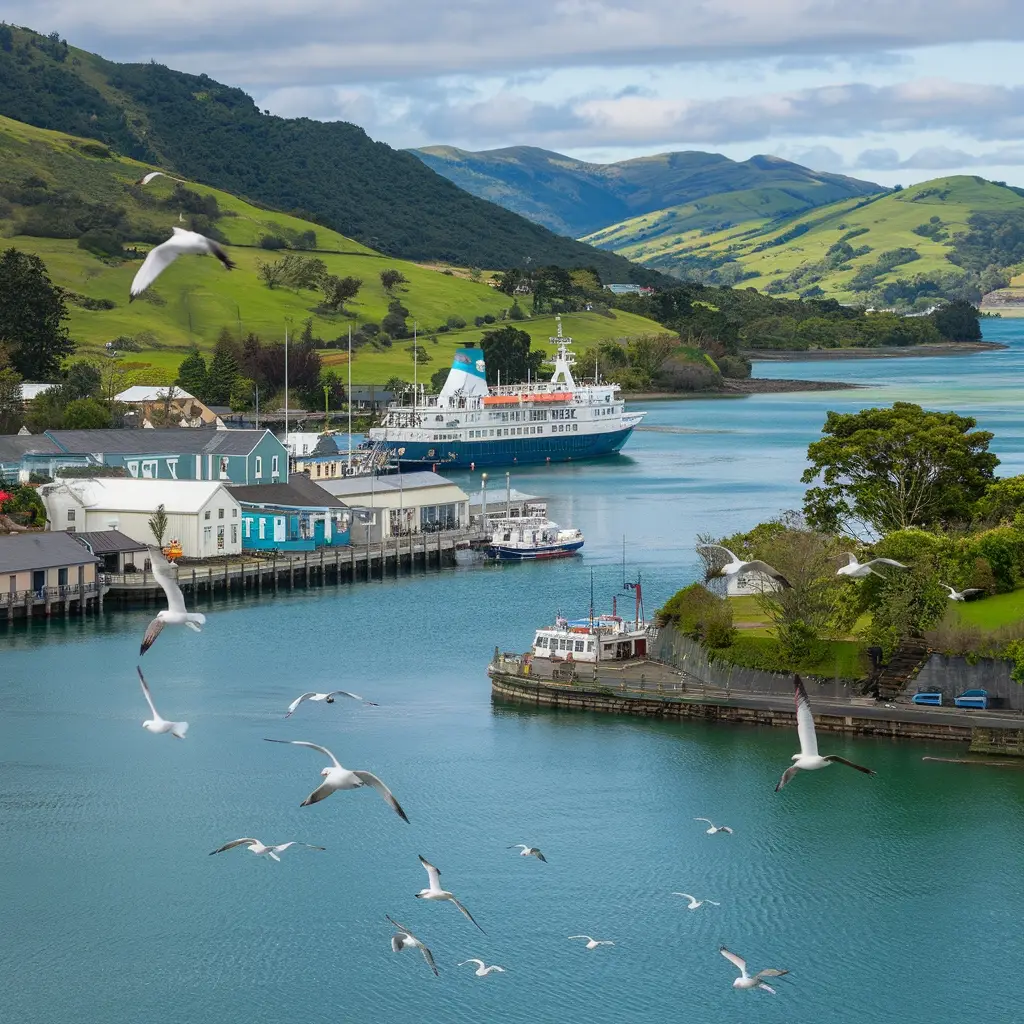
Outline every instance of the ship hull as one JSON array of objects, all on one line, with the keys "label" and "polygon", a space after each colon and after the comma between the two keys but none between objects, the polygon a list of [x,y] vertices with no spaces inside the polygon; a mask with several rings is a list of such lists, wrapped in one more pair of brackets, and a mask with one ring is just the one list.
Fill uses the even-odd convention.
[{"label": "ship hull", "polygon": [[573,556],[582,548],[584,542],[581,540],[565,544],[549,545],[528,549],[508,547],[501,545],[491,545],[488,549],[488,556],[494,559],[504,561],[513,561],[547,559]]},{"label": "ship hull", "polygon": [[380,443],[388,446],[395,452],[402,469],[411,469],[442,465],[448,468],[474,468],[572,461],[602,457],[617,454],[629,438],[634,428],[630,426],[614,431],[589,434],[575,434],[565,437],[516,437],[491,440],[424,442],[401,440],[380,439]]}]

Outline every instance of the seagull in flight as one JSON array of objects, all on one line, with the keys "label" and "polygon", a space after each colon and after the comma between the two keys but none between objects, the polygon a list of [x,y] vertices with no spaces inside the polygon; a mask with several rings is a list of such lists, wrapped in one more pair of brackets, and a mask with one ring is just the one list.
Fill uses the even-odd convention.
[{"label": "seagull in flight", "polygon": [[542,852],[537,848],[528,846],[525,844],[514,844],[507,849],[519,848],[521,857],[535,856],[540,861],[547,863],[546,859]]},{"label": "seagull in flight", "polygon": [[765,969],[751,976],[748,972],[746,963],[743,959],[729,951],[726,947],[721,946],[719,952],[741,972],[741,976],[733,981],[733,987],[739,989],[760,989],[770,994],[776,995],[775,990],[763,981],[764,978],[785,976],[789,970]]},{"label": "seagull in flight", "polygon": [[171,238],[150,250],[133,280],[130,290],[129,303],[152,285],[158,276],[180,256],[189,254],[204,255],[212,255],[221,261],[228,270],[234,269],[236,265],[228,256],[218,243],[198,233],[174,226]]},{"label": "seagull in flight", "polygon": [[435,901],[451,901],[461,913],[482,931],[482,927],[477,923],[470,913],[452,893],[441,888],[439,870],[423,858],[422,855],[418,855],[421,863],[427,872],[428,876],[428,888],[421,890],[414,895],[418,898]]},{"label": "seagull in flight", "polygon": [[478,966],[474,973],[477,977],[484,977],[493,972],[505,972],[505,968],[496,965],[486,966],[483,960],[476,958],[471,958],[465,961],[461,962],[456,966],[462,966],[468,964],[476,964]]},{"label": "seagull in flight", "polygon": [[199,633],[206,620],[205,614],[186,612],[183,595],[175,577],[171,573],[169,564],[159,549],[150,547],[149,554],[153,575],[167,597],[168,609],[160,611],[148,626],[140,648],[140,657],[145,654],[155,641],[165,625],[185,625]]},{"label": "seagull in flight", "polygon": [[799,770],[816,770],[826,767],[832,763],[840,763],[869,775],[876,775],[873,770],[856,764],[837,755],[819,756],[814,723],[807,693],[799,675],[795,675],[794,680],[797,726],[801,752],[792,756],[793,763],[783,774],[775,789],[776,793],[793,779]]},{"label": "seagull in flight", "polygon": [[721,904],[717,902],[708,900],[697,900],[693,895],[680,892],[673,892],[672,894],[685,898],[689,901],[687,909],[692,911],[697,909],[706,903],[715,906],[720,906]]},{"label": "seagull in flight", "polygon": [[968,588],[962,591],[958,591],[946,584],[939,584],[949,591],[949,599],[955,601],[964,602],[968,595],[984,592],[982,588]]},{"label": "seagull in flight", "polygon": [[701,817],[695,818],[693,819],[695,820],[707,823],[710,827],[706,830],[706,834],[712,835],[721,832],[732,834],[734,830],[730,827],[725,825],[720,826],[716,825],[709,819]]},{"label": "seagull in flight", "polygon": [[175,738],[184,739],[188,729],[188,722],[176,722],[163,719],[157,711],[154,704],[147,684],[138,665],[137,670],[144,696],[154,718],[142,722],[144,729],[156,734],[170,733]]},{"label": "seagull in flight", "polygon": [[614,941],[606,940],[597,940],[588,935],[575,935],[567,937],[571,940],[576,939],[587,939],[585,949],[592,950],[602,945],[615,945]]},{"label": "seagull in flight", "polygon": [[246,846],[250,852],[258,856],[266,856],[275,861],[280,862],[279,854],[291,847],[297,846],[319,851],[326,850],[321,846],[316,846],[292,841],[276,845],[267,845],[254,838],[246,837],[232,841],[211,852],[210,856],[227,851],[240,846]]},{"label": "seagull in flight", "polygon": [[887,565],[900,568],[909,568],[905,565],[895,560],[886,558],[875,558],[865,563],[859,563],[854,553],[847,553],[848,564],[838,569],[835,575],[859,579],[872,574],[877,575],[884,579],[889,578],[873,569],[874,565]]},{"label": "seagull in flight", "polygon": [[714,549],[725,552],[731,560],[724,565],[713,575],[720,576],[737,576],[753,572],[759,572],[776,580],[782,586],[786,588],[791,586],[787,579],[775,568],[760,560],[743,561],[729,549],[721,545],[713,544],[709,545],[698,545],[696,550],[709,550]]},{"label": "seagull in flight", "polygon": [[314,692],[303,693],[290,704],[284,718],[290,717],[303,701],[322,701],[330,704],[334,703],[337,696],[342,696],[361,701],[370,706],[379,706],[373,702],[366,701],[358,695],[344,690],[337,690],[326,693]]},{"label": "seagull in flight", "polygon": [[416,936],[403,926],[395,921],[387,914],[386,918],[396,930],[396,934],[391,937],[391,944],[393,951],[397,953],[407,948],[415,948],[420,950],[435,976],[439,975],[433,956],[429,948],[420,941]]},{"label": "seagull in flight", "polygon": [[182,182],[182,179],[176,178],[161,171],[151,171],[135,182],[135,184],[144,186],[148,184],[158,177],[166,177],[170,180],[178,182]]},{"label": "seagull in flight", "polygon": [[267,742],[284,743],[305,747],[321,752],[331,759],[332,765],[323,769],[320,774],[324,779],[323,783],[299,805],[304,807],[319,802],[339,790],[349,790],[369,786],[376,790],[398,815],[405,821],[409,820],[404,811],[387,786],[376,776],[369,772],[348,770],[343,767],[337,759],[327,748],[308,741],[266,739]]}]

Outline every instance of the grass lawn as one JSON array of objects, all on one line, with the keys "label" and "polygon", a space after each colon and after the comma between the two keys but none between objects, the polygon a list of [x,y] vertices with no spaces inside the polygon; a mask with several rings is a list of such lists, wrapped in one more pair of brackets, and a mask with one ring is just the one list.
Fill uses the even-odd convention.
[{"label": "grass lawn", "polygon": [[1000,594],[973,601],[956,603],[955,610],[961,621],[987,630],[995,630],[1005,626],[1018,623],[1024,620],[1024,588],[1008,593]]},{"label": "grass lawn", "polygon": [[[857,679],[866,675],[870,667],[862,646],[859,642],[850,640],[836,640],[827,643],[824,655],[820,658],[805,662],[796,668],[800,672],[825,678]],[[777,656],[774,639],[766,635],[756,635],[756,631],[741,631],[731,647],[714,652],[716,657],[736,665],[768,671],[786,672],[794,670]]]}]

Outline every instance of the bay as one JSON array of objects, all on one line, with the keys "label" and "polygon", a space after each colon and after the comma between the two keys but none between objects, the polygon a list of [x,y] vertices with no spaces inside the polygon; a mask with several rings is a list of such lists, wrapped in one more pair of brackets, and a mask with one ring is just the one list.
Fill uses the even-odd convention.
[{"label": "bay", "polygon": [[[553,518],[586,532],[585,558],[557,564],[454,570],[367,584],[203,604],[210,620],[200,636],[167,629],[142,663],[161,713],[192,722],[186,742],[148,735],[134,666],[149,611],[108,612],[103,618],[17,625],[0,635],[0,977],[5,978],[2,1017],[22,1024],[265,1020],[471,1022],[494,1020],[573,1024],[688,1018],[719,1021],[958,1022],[981,1013],[994,1022],[1021,1018],[1013,965],[1024,955],[1018,923],[1024,913],[1024,774],[923,762],[952,748],[829,737],[826,748],[878,769],[875,780],[830,771],[800,778],[780,796],[771,792],[796,743],[786,730],[711,727],[562,714],[492,705],[484,669],[494,646],[519,650],[556,611],[586,612],[593,575],[596,604],[605,609],[624,576],[642,575],[648,613],[694,576],[693,538],[700,531],[728,532],[800,504],[804,454],[828,411],[906,400],[969,413],[994,432],[1004,474],[1024,471],[1019,389],[1024,380],[1024,331],[1012,321],[986,321],[986,336],[1009,342],[1009,350],[966,357],[762,364],[758,375],[855,380],[868,389],[656,403],[620,460],[513,471],[513,486],[548,497]],[[379,772],[410,814],[407,826],[371,791],[340,793],[310,808],[297,806],[315,786],[324,760],[309,750],[262,743],[264,737],[311,740],[329,746],[347,766]],[[730,989],[735,971],[716,951],[723,943],[759,967],[789,968],[776,998]],[[326,845],[326,852],[287,851],[278,865],[237,850],[211,858],[208,851],[242,835]],[[426,880],[416,853],[432,861],[487,932],[479,933],[451,907],[413,899]],[[304,689],[351,688],[381,705],[305,705],[284,722],[286,704]],[[387,912],[431,945],[442,973],[435,979],[415,952],[391,953]],[[484,979],[454,964],[472,955],[508,968]],[[690,913],[673,889],[722,902]],[[616,943],[591,952],[566,937],[581,932]],[[732,825],[736,834],[707,836],[695,815]],[[540,846],[547,865],[505,848],[518,841]],[[491,473],[488,493],[499,499],[504,475]]]}]

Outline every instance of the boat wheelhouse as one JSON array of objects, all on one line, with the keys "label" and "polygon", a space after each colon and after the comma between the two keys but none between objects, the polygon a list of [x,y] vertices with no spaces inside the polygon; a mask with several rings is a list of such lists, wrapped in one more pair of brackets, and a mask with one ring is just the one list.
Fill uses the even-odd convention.
[{"label": "boat wheelhouse", "polygon": [[546,559],[571,556],[577,553],[584,545],[584,535],[576,528],[562,529],[557,524],[543,517],[522,517],[493,520],[489,525],[493,531],[487,555],[498,560],[515,560]]}]

